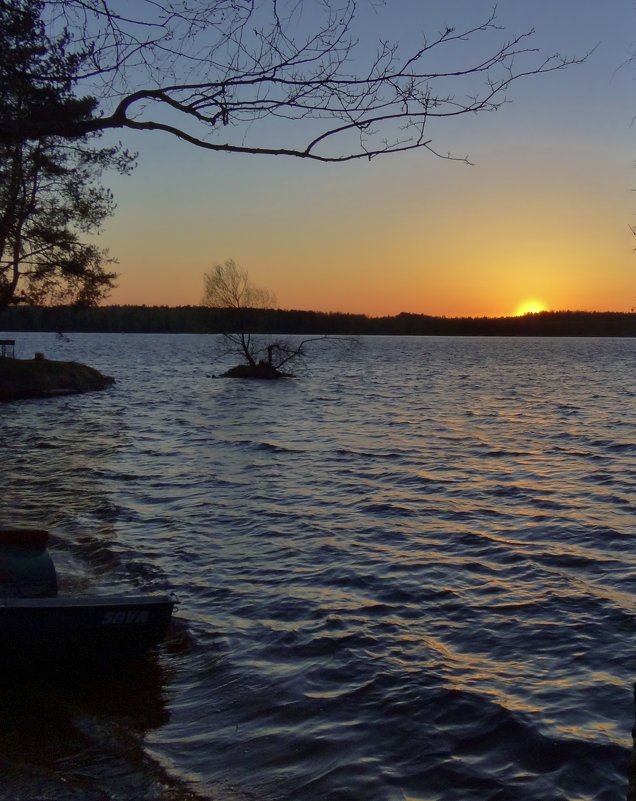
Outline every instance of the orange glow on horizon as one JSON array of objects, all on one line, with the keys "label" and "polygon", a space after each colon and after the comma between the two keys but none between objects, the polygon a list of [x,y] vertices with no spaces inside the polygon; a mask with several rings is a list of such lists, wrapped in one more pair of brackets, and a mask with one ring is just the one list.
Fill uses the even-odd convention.
[{"label": "orange glow on horizon", "polygon": [[519,305],[514,313],[514,316],[522,316],[528,314],[535,314],[547,310],[547,308],[543,302],[535,299],[526,299]]},{"label": "orange glow on horizon", "polygon": [[[221,173],[228,193],[213,191],[208,164],[190,172],[187,186],[175,169],[168,175],[174,185],[168,192],[161,171],[139,168],[133,184],[119,194],[119,211],[109,223],[107,246],[118,258],[119,286],[108,300],[108,304],[197,305],[202,300],[204,272],[231,257],[247,271],[253,284],[275,293],[282,308],[386,316],[408,313],[453,317],[505,317],[549,310],[620,311],[633,305],[633,236],[628,227],[617,224],[633,212],[615,189],[617,180],[629,183],[622,173],[616,179],[604,165],[600,177],[556,160],[537,145],[531,166],[518,160],[516,147],[484,159],[478,173],[436,162],[417,165],[408,159],[379,163],[370,171],[348,172],[347,192],[333,193],[337,172],[295,167],[279,193],[273,195],[269,161]],[[183,221],[174,225],[176,202]],[[311,178],[312,196],[305,190]]]}]

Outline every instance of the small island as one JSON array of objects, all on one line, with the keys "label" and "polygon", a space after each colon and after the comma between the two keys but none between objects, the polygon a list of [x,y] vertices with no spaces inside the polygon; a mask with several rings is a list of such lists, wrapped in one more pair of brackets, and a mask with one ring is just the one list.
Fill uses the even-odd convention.
[{"label": "small island", "polygon": [[280,371],[274,366],[263,361],[253,364],[239,364],[224,372],[221,377],[262,379],[273,380],[284,378],[294,378],[293,374]]},{"label": "small island", "polygon": [[34,398],[47,398],[56,396],[81,393],[104,389],[114,384],[114,378],[103,375],[95,369],[79,363],[48,360],[40,353],[34,359],[26,360],[11,358],[0,358],[0,402]]}]

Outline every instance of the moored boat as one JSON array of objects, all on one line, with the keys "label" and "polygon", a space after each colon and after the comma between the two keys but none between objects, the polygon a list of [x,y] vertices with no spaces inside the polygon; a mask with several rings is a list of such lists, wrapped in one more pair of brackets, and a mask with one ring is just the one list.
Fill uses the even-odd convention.
[{"label": "moored boat", "polygon": [[0,528],[0,665],[52,663],[82,660],[98,660],[102,663],[118,661],[140,655],[159,644],[167,633],[176,599],[166,594],[66,597],[58,597],[56,570],[47,548],[48,532],[42,529]]}]

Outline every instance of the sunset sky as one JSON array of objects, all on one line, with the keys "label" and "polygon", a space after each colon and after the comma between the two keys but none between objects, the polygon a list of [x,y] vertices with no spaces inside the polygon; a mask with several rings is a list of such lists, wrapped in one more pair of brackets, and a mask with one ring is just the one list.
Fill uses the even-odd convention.
[{"label": "sunset sky", "polygon": [[[595,48],[584,64],[514,83],[508,96],[513,102],[494,113],[445,121],[429,131],[438,150],[468,156],[475,166],[439,159],[423,150],[337,166],[264,156],[223,155],[202,151],[159,134],[125,135],[124,144],[140,152],[139,166],[130,177],[108,177],[119,207],[99,239],[118,259],[119,284],[108,303],[187,305],[201,302],[204,273],[217,262],[233,259],[249,272],[253,283],[275,292],[280,307],[383,315],[407,312],[441,315],[509,315],[524,309],[629,310],[636,306],[636,240],[628,227],[636,221],[636,122],[636,67],[624,64],[636,47],[636,9],[632,0],[499,0],[497,21],[507,29],[501,38],[535,27],[534,47],[575,57]],[[459,26],[467,16],[487,16],[493,3],[478,0],[391,0],[392,34],[407,38],[413,30],[438,31],[441,20]],[[386,22],[366,9],[368,37],[377,38]]]}]

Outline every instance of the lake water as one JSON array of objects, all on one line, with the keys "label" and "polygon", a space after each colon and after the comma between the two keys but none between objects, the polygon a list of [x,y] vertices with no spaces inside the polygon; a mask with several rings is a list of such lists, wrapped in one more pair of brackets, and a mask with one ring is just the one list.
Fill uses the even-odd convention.
[{"label": "lake water", "polygon": [[1,478],[0,521],[49,527],[63,592],[175,591],[179,599],[176,630],[155,660],[128,675],[4,685],[0,691],[2,799],[68,801],[182,801],[193,798],[238,801],[611,801],[626,798],[636,667],[636,339],[369,338],[339,346],[317,342],[297,380],[252,383],[213,377],[232,362],[216,337],[16,334],[18,355],[83,361],[117,378],[112,389],[87,395],[5,404],[0,408]]}]

